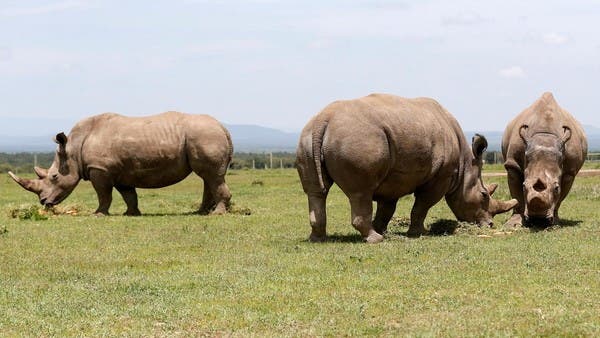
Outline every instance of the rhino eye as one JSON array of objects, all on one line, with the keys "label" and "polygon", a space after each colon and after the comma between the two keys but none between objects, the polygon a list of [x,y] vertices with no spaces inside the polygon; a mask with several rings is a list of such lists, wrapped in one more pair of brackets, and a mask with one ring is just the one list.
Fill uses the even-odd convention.
[{"label": "rhino eye", "polygon": [[484,199],[490,198],[489,197],[489,195],[487,191],[483,190],[482,189],[481,193]]},{"label": "rhino eye", "polygon": [[58,174],[55,174],[51,175],[50,179],[52,180],[50,181],[54,181],[58,180]]}]

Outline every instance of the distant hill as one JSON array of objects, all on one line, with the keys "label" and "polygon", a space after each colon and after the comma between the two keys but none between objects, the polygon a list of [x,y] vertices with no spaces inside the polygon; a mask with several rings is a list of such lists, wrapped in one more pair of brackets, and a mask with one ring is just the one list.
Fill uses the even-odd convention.
[{"label": "distant hill", "polygon": [[[285,132],[277,129],[253,125],[225,124],[231,134],[235,152],[265,152],[274,151],[294,152],[297,146],[299,136],[299,132]],[[56,146],[52,140],[53,134],[46,134],[42,136],[4,136],[0,135],[0,152],[46,152],[55,150]],[[584,126],[588,138],[589,152],[600,152],[600,128],[592,126]],[[488,140],[488,151],[499,151],[501,147],[501,140],[503,132],[497,131],[484,131],[478,133],[483,134]],[[474,131],[467,131],[465,134],[469,142],[475,133]]]},{"label": "distant hill", "polygon": [[235,152],[252,152],[275,151],[280,151],[295,152],[298,142],[300,133],[295,133],[285,132],[277,129],[253,125],[244,125],[224,124],[231,134]]},{"label": "distant hill", "polygon": [[12,153],[23,152],[50,152],[56,150],[56,144],[52,141],[54,137],[50,135],[42,136],[10,136],[0,135],[0,152]]}]

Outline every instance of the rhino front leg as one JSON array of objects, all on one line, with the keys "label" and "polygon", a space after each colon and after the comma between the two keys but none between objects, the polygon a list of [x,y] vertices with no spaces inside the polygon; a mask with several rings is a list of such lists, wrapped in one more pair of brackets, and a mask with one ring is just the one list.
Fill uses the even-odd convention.
[{"label": "rhino front leg", "polygon": [[523,189],[523,183],[524,179],[523,175],[520,170],[512,168],[507,168],[507,176],[510,193],[513,198],[517,199],[518,204],[513,210],[513,214],[511,217],[504,225],[505,228],[512,228],[521,227],[523,224],[524,211],[525,205]]},{"label": "rhino front leg", "polygon": [[444,195],[442,187],[432,184],[432,188],[421,188],[414,193],[415,199],[411,212],[411,216],[409,228],[407,232],[407,237],[419,237],[427,232],[424,226],[425,219],[430,208],[441,200]]},{"label": "rhino front leg", "polygon": [[380,234],[384,234],[387,230],[387,226],[393,215],[396,209],[397,201],[399,200],[396,199],[392,200],[381,200],[377,202],[377,208],[375,217],[373,221],[373,226],[376,232]]},{"label": "rhino front leg", "polygon": [[95,213],[95,214],[99,216],[104,215],[108,215],[110,206],[112,202],[112,192],[113,186],[112,181],[105,172],[97,169],[91,169],[90,172],[90,180],[97,194],[99,205]]},{"label": "rhino front leg", "polygon": [[123,198],[127,206],[127,209],[124,215],[129,216],[139,216],[142,214],[138,208],[138,198],[137,193],[135,187],[131,187],[121,186],[117,185],[116,188],[119,192]]},{"label": "rhino front leg", "polygon": [[349,196],[351,208],[352,225],[358,230],[365,241],[369,243],[380,243],[385,238],[380,234],[376,232],[372,225],[372,216],[373,210],[372,203],[372,195],[361,193]]},{"label": "rhino front leg", "polygon": [[567,174],[564,174],[561,181],[561,192],[560,197],[556,204],[554,211],[553,224],[555,225],[559,224],[560,220],[558,212],[562,202],[565,199],[569,192],[574,182],[575,176]]}]

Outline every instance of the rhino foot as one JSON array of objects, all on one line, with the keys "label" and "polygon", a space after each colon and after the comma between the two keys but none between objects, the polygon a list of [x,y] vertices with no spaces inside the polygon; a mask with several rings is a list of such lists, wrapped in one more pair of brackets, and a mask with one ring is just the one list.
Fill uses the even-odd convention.
[{"label": "rhino foot", "polygon": [[141,212],[137,209],[132,211],[128,210],[122,215],[126,216],[141,216]]},{"label": "rhino foot", "polygon": [[515,214],[504,224],[504,228],[509,229],[514,229],[519,228],[523,226],[523,217],[519,214]]},{"label": "rhino foot", "polygon": [[223,215],[227,213],[225,212],[227,212],[225,208],[215,208],[211,213],[210,211],[210,215]]},{"label": "rhino foot", "polygon": [[417,238],[426,233],[426,229],[425,231],[424,227],[416,228],[418,227],[409,227],[409,228],[406,234],[407,236],[408,237],[413,238]]},{"label": "rhino foot", "polygon": [[366,242],[370,244],[374,244],[382,242],[384,240],[384,236],[383,236],[375,231],[373,229],[365,239]]},{"label": "rhino foot", "polygon": [[109,216],[108,215],[108,213],[105,213],[100,211],[96,211],[94,214],[94,216],[99,217]]},{"label": "rhino foot", "polygon": [[315,243],[321,243],[326,241],[327,239],[327,237],[323,235],[317,235],[313,233],[311,233],[311,234],[309,237],[309,241]]}]

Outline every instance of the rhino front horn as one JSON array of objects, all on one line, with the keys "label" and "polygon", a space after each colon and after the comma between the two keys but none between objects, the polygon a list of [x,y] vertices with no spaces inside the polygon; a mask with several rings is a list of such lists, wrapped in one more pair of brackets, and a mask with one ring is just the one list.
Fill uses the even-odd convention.
[{"label": "rhino front horn", "polygon": [[498,214],[506,212],[512,209],[518,205],[518,200],[514,199],[512,199],[508,201],[496,201],[495,210],[493,210],[493,215]]},{"label": "rhino front horn", "polygon": [[24,179],[17,176],[10,171],[8,173],[12,179],[20,185],[25,189],[32,192],[37,193],[39,193],[40,189],[38,189],[38,182],[27,179]]}]

